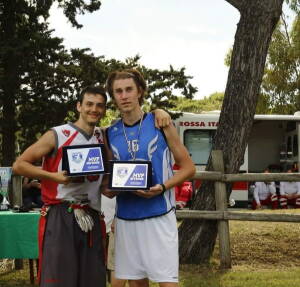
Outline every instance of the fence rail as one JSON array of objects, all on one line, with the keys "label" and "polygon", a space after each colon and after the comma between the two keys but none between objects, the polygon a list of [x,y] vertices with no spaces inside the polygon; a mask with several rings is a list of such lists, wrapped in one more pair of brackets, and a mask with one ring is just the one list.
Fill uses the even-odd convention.
[{"label": "fence rail", "polygon": [[197,179],[209,181],[218,181],[228,183],[232,182],[245,181],[251,182],[252,181],[289,181],[291,182],[296,181],[300,181],[300,173],[250,173],[228,174],[224,174],[220,172],[216,171],[205,171],[201,172],[197,172],[193,178],[193,179]]},{"label": "fence rail", "polygon": [[235,211],[206,211],[198,210],[200,211],[192,210],[180,210],[176,212],[176,217],[179,219],[193,219],[204,220],[202,219],[209,220],[228,220],[251,221],[256,221],[279,222],[285,222],[300,223],[300,214],[284,214],[270,213],[266,214],[250,213]]},{"label": "fence rail", "polygon": [[250,173],[228,174],[224,174],[224,164],[222,151],[218,150],[212,150],[212,162],[214,171],[197,172],[193,179],[198,179],[204,181],[214,181],[215,185],[215,192],[216,210],[191,210],[177,211],[177,219],[210,220],[218,220],[218,228],[220,252],[220,267],[226,269],[231,267],[230,235],[229,232],[229,220],[254,221],[281,222],[292,222],[296,223],[300,222],[300,214],[280,214],[274,213],[262,214],[227,210],[228,201],[226,191],[226,183],[241,181],[253,182],[260,181],[287,181],[291,182],[296,181],[300,181],[300,173]]}]

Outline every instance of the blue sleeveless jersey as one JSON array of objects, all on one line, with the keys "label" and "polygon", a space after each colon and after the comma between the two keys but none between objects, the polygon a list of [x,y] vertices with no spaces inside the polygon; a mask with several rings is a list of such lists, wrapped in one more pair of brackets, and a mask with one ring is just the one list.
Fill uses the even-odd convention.
[{"label": "blue sleeveless jersey", "polygon": [[[159,129],[155,128],[153,113],[147,113],[143,120],[138,141],[138,133],[140,122],[132,126],[124,125],[129,144],[126,143],[126,139],[123,130],[122,120],[118,121],[107,130],[108,141],[115,160],[121,160],[130,161],[132,158],[129,148],[137,148],[136,160],[148,160],[152,162],[152,185],[164,183],[168,178],[173,177],[171,153],[163,134]],[[127,220],[135,220],[148,218],[162,215],[168,213],[175,205],[175,195],[172,188],[164,193],[148,199],[138,196],[129,191],[122,191],[117,197],[117,204],[116,217]]]}]

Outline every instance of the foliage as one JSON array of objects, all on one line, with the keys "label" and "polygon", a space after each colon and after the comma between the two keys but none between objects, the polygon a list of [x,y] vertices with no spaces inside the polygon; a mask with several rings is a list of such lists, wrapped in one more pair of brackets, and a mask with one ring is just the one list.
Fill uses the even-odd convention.
[{"label": "foliage", "polygon": [[273,34],[273,36],[269,51],[262,88],[263,95],[269,98],[269,103],[273,113],[292,114],[296,111],[300,110],[300,13],[294,20],[291,30],[289,32],[286,19],[283,17]]},{"label": "foliage", "polygon": [[204,99],[194,100],[196,99],[190,100],[183,97],[179,97],[175,100],[173,102],[175,106],[173,109],[175,111],[186,112],[199,113],[207,111],[220,110],[221,108],[224,96],[224,93],[217,92],[212,94],[208,97],[204,97]]},{"label": "foliage", "polygon": [[[51,77],[51,68],[55,68],[56,61],[56,57],[62,50],[61,40],[57,38],[51,38],[51,32],[46,21],[49,15],[49,10],[55,1],[49,0],[45,1],[9,0],[11,1],[0,0],[0,37],[2,41],[0,48],[0,102],[1,106],[0,115],[0,123],[2,139],[2,148],[1,153],[3,156],[2,164],[7,165],[11,165],[15,157],[15,150],[16,134],[18,127],[18,117],[21,113],[17,110],[19,99],[24,99],[29,107],[32,103],[28,97],[28,92],[31,93],[34,88],[36,89],[42,90],[44,86],[49,86],[44,80],[46,74]],[[59,6],[64,10],[65,14],[74,27],[80,27],[75,18],[76,13],[92,12],[96,10],[100,7],[100,1],[96,0],[91,0],[89,4],[84,1],[57,0]],[[36,79],[35,88],[31,87],[29,78],[35,72]],[[31,116],[37,111],[33,108]],[[53,98],[51,100],[55,102]]]},{"label": "foliage", "polygon": [[[296,14],[291,28],[288,27],[286,16],[283,14],[272,36],[272,38],[268,53],[261,90],[258,100],[256,111],[257,114],[292,114],[295,112],[300,110],[300,14]],[[229,49],[225,57],[225,65],[230,66],[232,49]],[[299,13],[299,7],[296,1],[288,1],[290,7]]]},{"label": "foliage", "polygon": [[[173,93],[174,89],[180,91],[188,97],[192,97],[196,89],[190,85],[188,81],[189,77],[185,75],[182,69],[178,71],[173,69],[161,71],[149,69],[139,64],[139,56],[127,59],[124,63],[113,59],[107,60],[103,56],[97,57],[92,54],[88,49],[72,49],[70,54],[62,48],[56,55],[55,62],[50,65],[43,65],[43,72],[39,71],[34,66],[28,77],[30,89],[26,88],[26,93],[20,98],[18,111],[19,115],[19,124],[18,128],[21,132],[22,138],[18,139],[22,149],[36,140],[36,136],[53,126],[60,124],[66,120],[74,121],[77,116],[75,109],[76,96],[79,94],[82,87],[89,85],[104,85],[109,72],[113,70],[121,69],[129,67],[135,67],[143,72],[149,87],[146,97],[148,106],[148,110],[160,107],[167,109],[173,108],[172,102],[167,102],[166,94],[172,99],[176,97]],[[108,112],[108,117],[102,122],[105,126],[109,124],[112,119],[117,116],[116,112]],[[114,110],[114,106],[110,102],[109,107]]]},{"label": "foliage", "polygon": [[[76,97],[83,87],[89,85],[104,85],[109,72],[113,70],[135,67],[142,71],[148,83],[148,92],[146,96],[147,108],[163,107],[171,110],[173,106],[169,99],[176,99],[176,92],[190,99],[197,90],[189,81],[191,77],[186,75],[184,68],[176,70],[171,66],[165,70],[150,69],[138,63],[141,56],[130,57],[124,61],[119,61],[115,59],[107,59],[103,56],[96,56],[88,49],[77,49],[65,50],[62,39],[52,36],[52,32],[48,27],[47,19],[49,10],[54,1],[32,1],[14,0],[9,2],[0,0],[0,5],[6,9],[7,13],[0,14],[1,34],[5,44],[0,47],[0,60],[3,68],[0,72],[0,101],[1,105],[0,114],[2,145],[3,162],[10,165],[15,157],[15,150],[14,145],[17,140],[22,150],[36,140],[39,135],[51,127],[62,123],[65,119],[73,121],[76,117],[75,107]],[[76,20],[75,14],[96,11],[100,6],[100,1],[91,0],[89,5],[84,1],[58,1],[58,6],[63,9],[65,14],[73,26],[80,28],[81,26]],[[14,33],[7,33],[10,29]]]},{"label": "foliage", "polygon": [[299,13],[300,11],[300,0],[286,0],[286,2],[292,10],[296,12],[297,13]]}]

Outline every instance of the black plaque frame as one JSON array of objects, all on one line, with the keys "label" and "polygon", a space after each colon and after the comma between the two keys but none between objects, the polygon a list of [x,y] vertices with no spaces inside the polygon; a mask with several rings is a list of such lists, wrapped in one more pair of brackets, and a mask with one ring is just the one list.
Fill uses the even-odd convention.
[{"label": "black plaque frame", "polygon": [[[71,177],[82,176],[93,175],[98,174],[102,174],[106,173],[107,168],[106,167],[106,162],[107,162],[106,158],[106,154],[104,144],[89,144],[87,145],[80,145],[64,146],[62,149],[62,170],[66,170],[67,171],[67,175]],[[101,151],[103,167],[103,171],[90,171],[86,172],[72,173],[70,170],[70,166],[69,164],[67,151],[71,149],[84,149],[86,148],[88,149],[93,148],[99,148]]]},{"label": "black plaque frame", "polygon": [[[136,161],[124,161],[110,160],[109,163],[109,169],[110,173],[109,180],[109,189],[116,191],[126,191],[145,190],[149,190],[149,189],[152,185],[152,165],[151,161],[144,161],[140,160]],[[143,188],[139,187],[113,187],[112,184],[112,176],[114,165],[115,163],[120,164],[124,164],[124,166],[128,164],[148,164],[147,177],[147,183],[146,187]]]}]

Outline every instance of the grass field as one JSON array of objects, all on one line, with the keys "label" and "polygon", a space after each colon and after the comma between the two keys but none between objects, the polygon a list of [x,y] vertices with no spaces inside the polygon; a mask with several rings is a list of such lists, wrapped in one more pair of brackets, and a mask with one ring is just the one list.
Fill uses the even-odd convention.
[{"label": "grass field", "polygon": [[[271,287],[300,287],[300,223],[276,223],[256,222],[230,221],[232,265],[233,264],[232,270],[224,271],[219,270],[218,247],[217,243],[214,254],[209,267],[202,267],[190,265],[181,266],[180,271],[180,286],[183,287]],[[28,267],[25,263],[25,269],[18,271],[13,271],[0,274],[0,287],[14,287],[18,286],[29,287],[29,276]],[[264,210],[258,212],[295,213],[300,214],[300,210],[272,211]],[[155,283],[150,286],[157,286]]]}]

